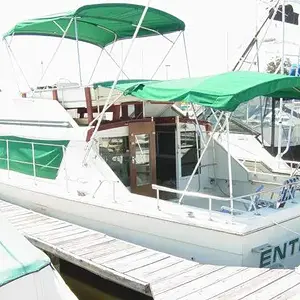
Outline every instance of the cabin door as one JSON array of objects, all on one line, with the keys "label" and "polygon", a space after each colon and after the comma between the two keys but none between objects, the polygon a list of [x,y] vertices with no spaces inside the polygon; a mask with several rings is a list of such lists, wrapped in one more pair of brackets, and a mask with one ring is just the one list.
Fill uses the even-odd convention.
[{"label": "cabin door", "polygon": [[153,121],[149,121],[147,122],[143,122],[129,123],[129,138],[130,158],[131,156],[130,165],[130,180],[131,190],[133,193],[140,194],[148,196],[155,196],[155,192],[152,188],[152,184],[156,184],[156,159],[155,136],[155,125]]}]

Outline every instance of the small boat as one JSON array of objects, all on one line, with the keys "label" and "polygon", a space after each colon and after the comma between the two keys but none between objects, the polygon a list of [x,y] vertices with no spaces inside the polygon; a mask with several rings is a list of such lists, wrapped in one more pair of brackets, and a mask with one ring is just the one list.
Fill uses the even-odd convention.
[{"label": "small boat", "polygon": [[4,300],[19,299],[30,300],[34,299],[41,300],[77,300],[77,298],[71,291],[52,264],[48,256],[29,242],[0,214],[0,225],[1,229],[0,234],[0,299]]}]

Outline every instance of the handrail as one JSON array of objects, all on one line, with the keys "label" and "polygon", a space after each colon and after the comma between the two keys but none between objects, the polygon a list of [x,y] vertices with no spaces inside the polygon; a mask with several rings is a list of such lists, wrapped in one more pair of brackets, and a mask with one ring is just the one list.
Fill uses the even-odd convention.
[{"label": "handrail", "polygon": [[[7,162],[8,179],[9,177],[10,179],[10,172],[11,170],[10,165],[12,162],[25,165],[32,165],[33,169],[33,174],[34,182],[36,185],[37,173],[37,167],[43,167],[49,169],[54,169],[59,171],[61,167],[61,166],[57,167],[49,166],[51,165],[41,164],[37,163],[35,159],[35,145],[51,146],[54,147],[61,148],[63,154],[62,161],[64,161],[64,167],[66,184],[66,188],[67,192],[69,192],[68,181],[67,171],[66,160],[66,148],[64,145],[40,143],[41,142],[31,142],[15,140],[1,139],[0,140],[6,143],[6,157],[0,157],[0,161],[2,160]],[[15,143],[32,145],[31,146],[32,161],[31,162],[14,159],[13,160],[10,156],[9,145],[10,142]]]},{"label": "handrail", "polygon": [[25,141],[13,140],[1,139],[0,137],[0,141],[2,141],[7,142],[5,141],[17,143],[28,144],[40,145],[49,146],[64,147],[64,145],[54,144],[49,144],[37,142],[29,142]]},{"label": "handrail", "polygon": [[[261,191],[241,196],[231,198],[229,197],[221,197],[202,193],[178,190],[172,188],[161,186],[154,184],[152,184],[152,189],[156,190],[157,202],[157,207],[160,211],[159,200],[160,200],[159,195],[159,191],[164,191],[179,194],[184,196],[188,196],[200,198],[207,198],[209,201],[209,220],[211,220],[211,214],[212,200],[223,201],[230,201],[232,204],[234,200],[235,201],[248,204],[253,205],[253,201],[255,197],[265,194],[274,193],[274,192],[279,190],[283,187],[299,186],[299,182],[295,182],[291,183],[288,183],[277,187],[272,189],[261,190]],[[230,205],[230,209],[233,211],[234,210],[233,205]],[[254,211],[256,215],[257,211],[255,205],[254,206]],[[268,200],[265,201],[272,201],[272,199]],[[179,202],[178,203],[181,205]]]},{"label": "handrail", "polygon": [[102,185],[103,183],[108,182],[106,183],[111,183],[113,186],[113,202],[117,203],[116,202],[115,195],[115,184],[120,182],[117,180],[109,180],[105,179],[103,180],[99,180],[99,184],[95,190],[92,196],[92,198],[95,198],[95,196],[98,191]]}]

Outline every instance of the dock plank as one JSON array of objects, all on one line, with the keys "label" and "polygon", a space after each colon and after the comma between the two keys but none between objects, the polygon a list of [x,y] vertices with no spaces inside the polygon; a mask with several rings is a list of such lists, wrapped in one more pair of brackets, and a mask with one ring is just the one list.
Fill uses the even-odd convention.
[{"label": "dock plank", "polygon": [[264,289],[260,289],[259,291],[256,291],[249,295],[243,298],[243,300],[248,300],[253,299],[254,295],[257,299],[260,299],[269,300],[273,298],[277,295],[287,291],[291,288],[299,284],[300,280],[300,275],[294,272],[289,274],[288,274],[281,279],[279,285],[278,281],[275,281],[266,286]]},{"label": "dock plank", "polygon": [[125,259],[125,258],[133,255],[134,256],[147,250],[148,249],[138,246],[136,247],[130,247],[126,249],[109,254],[102,257],[95,258],[93,261],[98,264],[100,264],[106,266],[105,263],[108,263],[112,261],[116,261],[121,259]]},{"label": "dock plank", "polygon": [[300,297],[300,283],[295,286],[280,294],[275,297],[271,299],[273,300],[283,300],[287,299],[292,300],[298,300]]},{"label": "dock plank", "polygon": [[134,248],[135,247],[131,245],[119,240],[113,239],[106,237],[106,242],[104,243],[98,244],[91,247],[85,251],[81,252],[84,257],[88,259],[91,259],[95,261],[99,258],[103,258],[108,255],[132,248]]},{"label": "dock plank", "polygon": [[74,242],[73,244],[69,244],[66,246],[64,245],[62,246],[64,250],[70,251],[73,253],[74,253],[79,256],[84,256],[82,255],[87,254],[93,252],[94,246],[99,246],[100,248],[102,244],[105,243],[115,240],[114,238],[107,236],[103,236],[95,236],[92,241],[89,239],[82,243],[78,243],[78,244],[74,246]]},{"label": "dock plank", "polygon": [[203,288],[200,285],[195,292],[189,291],[191,292],[184,297],[181,300],[201,298],[201,300],[206,300],[222,294],[227,291],[244,283],[250,280],[263,273],[267,272],[267,269],[246,268],[241,271],[228,277],[223,280],[216,282]]},{"label": "dock plank", "polygon": [[136,245],[114,238],[103,233],[92,230],[32,211],[10,203],[0,200],[0,212],[32,243],[37,247],[106,279],[151,297],[157,300],[174,300],[178,299],[187,300],[198,299],[225,300],[237,300],[264,299],[269,300],[300,299],[300,275],[292,270],[276,270],[239,267],[217,266],[202,264]]},{"label": "dock plank", "polygon": [[271,270],[267,269],[267,272],[265,272],[257,276],[252,280],[246,282],[220,295],[213,298],[215,300],[228,300],[226,299],[238,300],[243,299],[249,295],[262,289],[271,283],[280,279],[293,272],[292,270],[282,270],[278,271],[277,269],[273,269]]},{"label": "dock plank", "polygon": [[161,260],[152,264],[129,271],[126,272],[128,275],[139,278],[144,278],[144,279],[151,274],[155,272],[158,272],[167,267],[170,267],[175,265],[180,262],[184,261],[183,259],[176,257],[172,256],[168,256]]},{"label": "dock plank", "polygon": [[241,267],[231,267],[233,268],[220,267],[209,265],[200,265],[183,274],[180,274],[168,281],[163,281],[159,282],[152,286],[153,292],[157,295],[157,299],[170,299],[175,297],[182,297],[189,293],[194,291],[200,287],[204,287],[229,276],[234,273],[239,272],[244,269]]}]

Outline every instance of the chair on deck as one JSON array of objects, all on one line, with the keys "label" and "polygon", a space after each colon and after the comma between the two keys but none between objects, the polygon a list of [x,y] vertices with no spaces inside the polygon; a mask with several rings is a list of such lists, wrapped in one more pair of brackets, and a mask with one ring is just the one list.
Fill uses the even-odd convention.
[{"label": "chair on deck", "polygon": [[[261,199],[260,194],[255,195],[254,199],[253,200],[250,204],[248,211],[252,211],[256,208],[269,207],[273,207],[277,209],[281,208],[285,208],[284,207],[287,201],[292,199],[295,197],[296,187],[296,183],[299,182],[299,177],[292,177],[292,178],[285,180],[279,192],[278,200],[274,203],[273,201]],[[264,186],[262,185],[257,188],[256,193],[261,192]]]},{"label": "chair on deck", "polygon": [[293,199],[295,197],[296,187],[296,182],[299,182],[299,178],[298,177],[295,177],[288,179],[284,182],[284,186],[281,187],[279,198],[276,203],[276,208],[283,208],[285,205],[286,201]]}]

